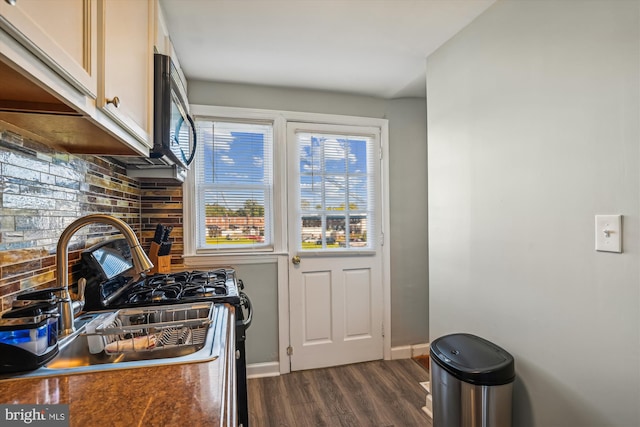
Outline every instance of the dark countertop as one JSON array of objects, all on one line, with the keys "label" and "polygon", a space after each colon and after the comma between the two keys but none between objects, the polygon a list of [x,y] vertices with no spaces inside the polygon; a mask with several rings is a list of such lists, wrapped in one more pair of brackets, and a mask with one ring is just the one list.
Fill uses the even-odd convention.
[{"label": "dark countertop", "polygon": [[[167,365],[48,377],[13,379],[0,381],[0,404],[69,404],[69,418],[71,426],[183,426],[235,426],[236,422],[234,361],[235,363],[234,328],[228,326],[226,336],[220,338],[225,340],[226,353],[213,361],[202,363]],[[229,307],[229,326],[234,324],[233,308]]]}]

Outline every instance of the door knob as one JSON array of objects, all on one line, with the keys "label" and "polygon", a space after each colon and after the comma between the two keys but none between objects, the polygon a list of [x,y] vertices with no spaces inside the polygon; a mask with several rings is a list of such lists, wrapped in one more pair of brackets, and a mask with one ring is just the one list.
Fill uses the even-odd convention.
[{"label": "door knob", "polygon": [[296,256],[292,257],[292,263],[295,265],[299,265],[301,261],[300,257],[299,256]]},{"label": "door knob", "polygon": [[110,99],[106,99],[106,103],[109,104],[113,104],[115,108],[118,108],[120,104],[120,101],[118,96],[113,97],[115,98]]}]

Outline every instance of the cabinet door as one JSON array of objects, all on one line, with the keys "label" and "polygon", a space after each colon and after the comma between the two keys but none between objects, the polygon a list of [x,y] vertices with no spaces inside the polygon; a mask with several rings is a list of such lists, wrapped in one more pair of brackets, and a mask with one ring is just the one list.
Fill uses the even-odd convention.
[{"label": "cabinet door", "polygon": [[171,55],[171,49],[172,51],[171,42],[169,36],[169,32],[167,27],[166,22],[163,11],[158,2],[155,0],[156,3],[155,8],[155,50],[159,53],[166,55]]},{"label": "cabinet door", "polygon": [[12,5],[6,1],[0,1],[0,26],[6,31],[80,91],[94,98],[97,92],[97,9],[95,0],[18,0]]},{"label": "cabinet door", "polygon": [[99,60],[101,72],[97,105],[110,117],[137,139],[148,147],[152,147],[153,103],[153,45],[155,37],[154,14],[154,0],[102,0],[99,5],[99,32],[102,36],[99,52]]}]

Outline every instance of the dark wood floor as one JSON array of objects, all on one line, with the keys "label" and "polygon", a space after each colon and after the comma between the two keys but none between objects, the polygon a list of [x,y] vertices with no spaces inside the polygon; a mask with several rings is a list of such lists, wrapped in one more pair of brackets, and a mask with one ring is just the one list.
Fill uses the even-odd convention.
[{"label": "dark wood floor", "polygon": [[425,404],[426,393],[418,382],[428,381],[428,372],[416,362],[410,359],[387,361],[376,361],[323,369],[300,371],[275,377],[250,379],[248,383],[250,420],[250,427],[277,426],[300,427],[304,426],[397,427],[432,426],[431,421],[421,409]]}]

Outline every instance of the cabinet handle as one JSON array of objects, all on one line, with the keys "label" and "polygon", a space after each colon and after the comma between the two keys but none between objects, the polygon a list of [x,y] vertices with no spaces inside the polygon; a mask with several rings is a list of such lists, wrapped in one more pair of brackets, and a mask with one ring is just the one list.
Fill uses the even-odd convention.
[{"label": "cabinet handle", "polygon": [[113,104],[115,108],[118,108],[120,104],[120,100],[119,97],[116,96],[111,99],[106,99],[106,103],[109,104]]},{"label": "cabinet handle", "polygon": [[15,6],[17,2],[17,0],[5,0],[6,3],[12,6]]}]

